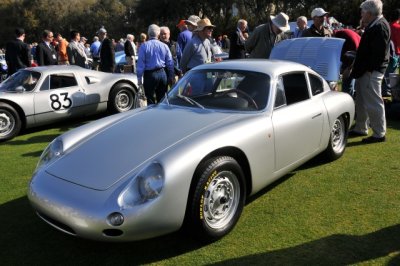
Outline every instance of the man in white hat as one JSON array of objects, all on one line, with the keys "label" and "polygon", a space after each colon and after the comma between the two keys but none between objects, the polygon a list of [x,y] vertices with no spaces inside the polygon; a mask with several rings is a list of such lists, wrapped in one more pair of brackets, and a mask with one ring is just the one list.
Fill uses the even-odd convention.
[{"label": "man in white hat", "polygon": [[323,8],[315,8],[311,13],[311,17],[313,21],[313,25],[309,28],[307,29],[303,32],[302,37],[331,37],[331,32],[327,29],[324,26],[324,22],[328,14]]},{"label": "man in white hat", "polygon": [[253,32],[249,37],[245,43],[245,47],[251,58],[269,58],[272,49],[275,44],[286,38],[284,33],[290,29],[288,22],[289,18],[285,13],[281,12],[276,16],[270,16],[270,21],[255,28]]},{"label": "man in white hat", "polygon": [[195,15],[191,15],[186,21],[185,19],[185,23],[188,27],[189,31],[193,32],[194,31],[196,30],[198,21],[200,21],[200,18],[199,17]]}]

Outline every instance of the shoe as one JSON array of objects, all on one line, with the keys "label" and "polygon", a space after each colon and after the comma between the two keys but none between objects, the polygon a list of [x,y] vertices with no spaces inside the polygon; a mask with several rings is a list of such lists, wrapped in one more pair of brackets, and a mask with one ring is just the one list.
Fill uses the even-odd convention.
[{"label": "shoe", "polygon": [[386,137],[385,136],[381,137],[376,137],[370,136],[370,137],[362,139],[362,143],[375,143],[384,142],[386,141]]},{"label": "shoe", "polygon": [[366,136],[369,134],[367,133],[363,133],[352,130],[350,132],[349,130],[348,137],[352,138],[357,137]]}]

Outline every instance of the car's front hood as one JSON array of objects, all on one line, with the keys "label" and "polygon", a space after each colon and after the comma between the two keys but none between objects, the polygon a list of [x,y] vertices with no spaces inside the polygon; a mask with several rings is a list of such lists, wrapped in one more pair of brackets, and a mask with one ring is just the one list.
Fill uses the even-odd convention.
[{"label": "car's front hood", "polygon": [[157,154],[172,146],[178,142],[208,127],[213,126],[232,116],[232,114],[196,109],[183,109],[165,106],[146,110],[135,114],[124,120],[115,123],[106,128],[100,130],[74,148],[72,152],[67,152],[62,158],[51,165],[46,171],[50,174],[59,178],[90,188],[98,190],[105,190],[124,177],[131,174],[133,170]]}]

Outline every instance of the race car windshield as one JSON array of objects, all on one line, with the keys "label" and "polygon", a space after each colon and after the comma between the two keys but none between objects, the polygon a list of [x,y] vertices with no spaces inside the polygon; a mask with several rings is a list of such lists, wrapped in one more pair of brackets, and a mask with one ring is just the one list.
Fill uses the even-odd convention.
[{"label": "race car windshield", "polygon": [[34,89],[37,83],[41,76],[42,75],[38,72],[25,70],[20,70],[11,76],[2,83],[0,85],[0,91],[16,92],[31,91]]},{"label": "race car windshield", "polygon": [[261,110],[265,108],[268,101],[270,86],[270,79],[268,75],[262,73],[237,70],[199,70],[195,71],[191,71],[184,76],[174,87],[168,94],[168,98],[164,100],[164,103],[175,105],[189,106],[210,109],[221,109],[241,111],[250,111]]}]

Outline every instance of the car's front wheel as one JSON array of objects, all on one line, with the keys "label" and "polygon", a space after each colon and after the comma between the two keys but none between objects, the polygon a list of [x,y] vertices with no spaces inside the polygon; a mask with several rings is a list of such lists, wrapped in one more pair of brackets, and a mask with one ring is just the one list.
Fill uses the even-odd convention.
[{"label": "car's front wheel", "polygon": [[343,116],[339,116],[341,117],[336,118],[332,125],[330,137],[328,146],[325,151],[325,155],[328,160],[335,160],[341,157],[343,154],[345,150],[347,143],[347,126]]},{"label": "car's front wheel", "polygon": [[134,91],[133,87],[129,84],[125,83],[120,83],[115,86],[112,90],[109,101],[109,110],[114,113],[119,113],[127,111],[133,108],[134,104]]},{"label": "car's front wheel", "polygon": [[8,104],[0,102],[0,141],[4,141],[13,138],[20,132],[22,123],[18,113],[13,107]]},{"label": "car's front wheel", "polygon": [[245,200],[246,190],[243,173],[240,166],[233,157],[226,156],[222,156],[213,158],[205,162],[200,168],[198,172],[199,176],[198,180],[193,184],[194,186],[190,196],[188,209],[189,213],[188,222],[189,227],[200,239],[208,242],[216,240],[222,237],[230,232],[238,221],[244,206]]}]

